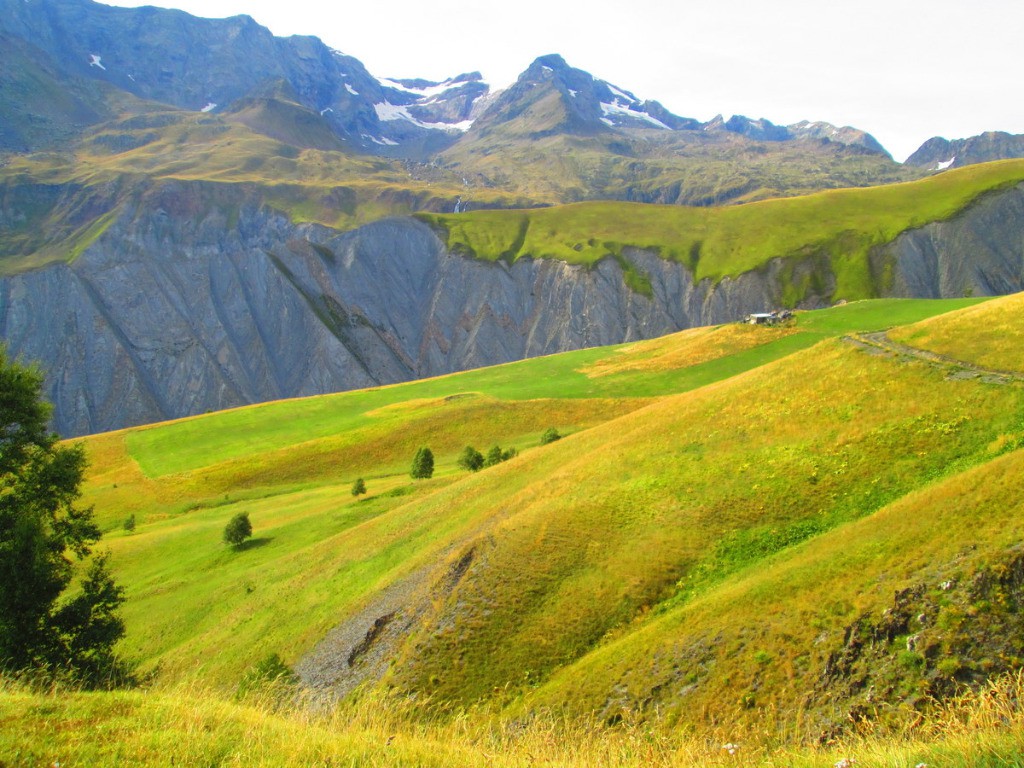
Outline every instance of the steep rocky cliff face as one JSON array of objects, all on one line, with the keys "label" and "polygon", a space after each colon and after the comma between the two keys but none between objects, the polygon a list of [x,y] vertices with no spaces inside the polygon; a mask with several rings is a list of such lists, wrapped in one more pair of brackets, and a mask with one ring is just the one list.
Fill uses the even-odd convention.
[{"label": "steep rocky cliff face", "polygon": [[0,280],[0,332],[12,354],[39,362],[47,374],[47,394],[55,405],[55,426],[63,435],[77,435],[277,398],[315,394],[405,380],[587,346],[649,337],[695,325],[725,321],[780,303],[774,268],[715,285],[694,284],[685,268],[639,251],[627,257],[650,277],[651,295],[638,294],[625,285],[622,267],[611,258],[589,269],[551,260],[487,263],[448,254],[428,227],[412,219],[389,219],[342,235],[316,225],[297,225],[253,199],[236,201],[238,207],[203,204],[204,184],[173,183],[120,213],[116,221],[76,260]]},{"label": "steep rocky cliff face", "polygon": [[[827,304],[835,283],[826,263],[777,259],[761,269],[719,282],[694,282],[687,267],[646,252],[626,250],[624,266],[650,280],[650,293],[629,288],[620,262],[608,258],[589,268],[548,259],[490,263],[450,254],[427,226],[413,219],[389,219],[343,234],[315,225],[295,225],[249,192],[227,204],[222,191],[205,184],[173,182],[121,209],[115,221],[71,265],[60,264],[0,280],[0,334],[13,354],[39,363],[47,373],[47,396],[55,403],[55,428],[65,435],[78,435],[284,397],[310,395],[400,381],[584,347],[652,337],[688,327],[737,320],[747,313],[783,305],[782,285],[815,284],[820,289],[803,297],[801,307]],[[884,293],[900,296],[986,295],[1021,290],[1024,267],[1024,186],[982,199],[957,219],[909,232],[873,255]],[[801,279],[815,269],[814,281]]]},{"label": "steep rocky cliff face", "polygon": [[1007,294],[1024,289],[1024,184],[1008,190],[984,196],[963,213],[950,221],[936,222],[905,232],[873,255],[873,265],[884,293],[891,296],[932,298],[974,295],[978,296]]}]

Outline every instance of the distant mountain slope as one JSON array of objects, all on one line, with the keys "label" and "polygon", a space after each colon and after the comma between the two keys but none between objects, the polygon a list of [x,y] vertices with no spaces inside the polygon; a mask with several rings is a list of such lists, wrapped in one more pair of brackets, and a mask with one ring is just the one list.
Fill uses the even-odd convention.
[{"label": "distant mountain slope", "polygon": [[257,132],[297,148],[344,151],[344,143],[331,129],[329,122],[320,114],[301,105],[288,83],[282,80],[248,97],[234,101],[222,113],[231,120],[236,120]]},{"label": "distant mountain slope", "polygon": [[[629,91],[570,66],[557,54],[539,57],[510,88],[494,94],[476,71],[438,82],[415,78],[390,79],[371,75],[359,61],[327,47],[316,37],[279,38],[247,16],[209,20],[162,8],[114,8],[87,0],[48,0],[44,3],[0,0],[0,31],[27,44],[58,85],[8,88],[2,99],[12,114],[57,111],[61,100],[30,95],[62,89],[61,80],[89,84],[75,91],[79,109],[91,110],[85,125],[121,116],[105,105],[113,92],[209,115],[232,115],[259,132],[297,147],[394,158],[417,164],[406,174],[412,181],[441,172],[461,182],[452,207],[490,207],[497,193],[543,205],[601,198],[700,206],[742,202],[821,189],[888,183],[918,177],[921,171],[896,164],[871,136],[855,128],[805,121],[788,127],[738,116],[705,123],[672,114],[656,101],[641,100]],[[46,118],[11,125],[26,136],[0,140],[19,151],[46,145]],[[83,119],[70,114],[59,135],[66,141],[80,136]],[[107,97],[88,97],[101,84]]]},{"label": "distant mountain slope", "polygon": [[72,141],[87,128],[114,116],[132,98],[117,89],[82,77],[69,76],[57,67],[45,53],[28,42],[8,33],[0,32],[0,46],[3,50],[4,65],[0,71],[0,112],[3,116],[0,126],[0,151],[25,152],[56,147]]},{"label": "distant mountain slope", "polygon": [[508,186],[541,199],[578,200],[598,198],[701,205],[750,200],[813,189],[882,183],[911,179],[917,174],[899,166],[875,140],[863,131],[807,121],[788,128],[736,116],[726,122],[720,117],[706,123],[672,114],[655,101],[642,101],[628,91],[568,65],[560,55],[537,58],[512,86],[493,97],[467,132],[438,157],[445,166],[478,184]]},{"label": "distant mountain slope", "polygon": [[480,95],[481,85],[468,77],[441,90],[448,109],[430,106],[404,120],[407,110],[428,99],[414,89],[372,77],[358,60],[331,49],[314,37],[277,38],[247,15],[223,19],[203,19],[175,10],[152,7],[124,8],[107,6],[87,0],[48,0],[44,3],[26,3],[21,0],[0,0],[0,29],[28,41],[51,56],[58,67],[73,76],[104,82],[140,97],[195,111],[218,111],[275,81],[285,80],[303,106],[321,114],[350,149],[369,150],[429,134],[452,138],[460,132],[456,124],[466,119],[473,99],[459,98],[465,94]]},{"label": "distant mountain slope", "polygon": [[998,160],[1024,157],[1024,135],[1014,135],[1003,132],[987,132],[977,136],[950,141],[941,137],[935,137],[927,141],[905,161],[905,165],[918,167],[933,171],[938,171]]}]

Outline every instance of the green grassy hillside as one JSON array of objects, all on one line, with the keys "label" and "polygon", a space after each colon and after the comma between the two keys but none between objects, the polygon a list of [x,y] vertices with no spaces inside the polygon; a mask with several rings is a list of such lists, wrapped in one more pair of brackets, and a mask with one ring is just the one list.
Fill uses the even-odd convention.
[{"label": "green grassy hillside", "polygon": [[[177,675],[201,664],[203,674],[229,685],[253,659],[275,649],[294,660],[342,617],[378,589],[429,563],[491,517],[496,506],[519,491],[528,494],[544,473],[539,467],[562,468],[568,450],[577,464],[583,454],[558,444],[537,450],[538,435],[550,424],[569,434],[608,422],[610,430],[637,435],[622,418],[662,397],[724,379],[842,332],[883,328],[895,317],[911,320],[974,302],[888,301],[800,314],[794,327],[777,329],[736,326],[688,331],[664,339],[555,356],[394,387],[263,405],[87,439],[93,465],[86,498],[95,505],[130,592],[128,649],[150,666],[158,660]],[[484,450],[493,443],[520,449],[520,459],[470,478],[455,467],[455,457],[466,443]],[[259,544],[242,553],[225,552],[219,540],[219,527],[238,510],[251,511]],[[440,462],[432,481],[414,484],[406,475],[413,450],[421,444],[431,444]],[[370,498],[356,502],[347,491],[356,477],[367,478]],[[134,513],[140,526],[132,535],[120,530],[120,522]],[[675,583],[678,563],[653,578]],[[843,347],[839,349],[857,362],[863,354]],[[681,403],[662,407],[679,412]]]},{"label": "green grassy hillside", "polygon": [[0,720],[6,725],[0,740],[0,760],[9,765],[48,765],[105,767],[174,765],[183,768],[240,765],[274,768],[305,768],[311,765],[356,765],[371,768],[525,768],[544,765],[551,768],[630,767],[760,765],[782,768],[831,768],[845,760],[871,766],[941,765],[950,768],[1018,766],[1024,743],[1024,716],[1019,705],[1024,691],[1018,678],[1001,679],[981,695],[968,695],[949,704],[926,725],[902,737],[860,736],[826,746],[778,749],[774,738],[762,733],[720,734],[655,733],[637,723],[608,730],[595,723],[554,717],[515,723],[488,720],[474,713],[426,722],[401,702],[371,698],[324,713],[254,701],[224,702],[198,687],[159,692],[76,693],[65,691],[39,693],[8,684],[0,687]]},{"label": "green grassy hillside", "polygon": [[1006,161],[967,168],[919,181],[867,189],[846,189],[730,207],[702,208],[595,202],[526,211],[474,211],[458,215],[419,214],[443,236],[451,250],[483,259],[556,258],[572,263],[590,264],[607,257],[621,258],[628,247],[650,250],[665,258],[689,265],[696,279],[717,280],[759,268],[772,258],[816,259],[819,273],[827,269],[836,275],[836,298],[869,298],[879,294],[881,276],[873,276],[868,259],[870,248],[888,242],[907,229],[950,218],[983,195],[1024,181],[1024,161]]},{"label": "green grassy hillside", "polygon": [[[951,379],[929,366],[874,356],[834,340],[715,385],[662,401],[573,437],[557,447],[523,456],[517,462],[461,483],[459,491],[473,494],[477,515],[487,523],[459,544],[457,553],[473,552],[474,563],[451,596],[430,613],[427,628],[408,645],[408,663],[395,669],[396,683],[413,690],[429,689],[444,698],[472,701],[510,682],[525,688],[574,662],[619,634],[646,623],[649,614],[718,587],[734,574],[762,564],[778,552],[866,517],[920,488],[986,462],[998,454],[1001,435],[1018,433],[1024,411],[1024,393],[1018,388]],[[719,666],[721,676],[704,681],[700,672],[712,660],[682,657],[675,672],[680,689],[694,673],[706,694],[703,711],[716,718],[732,714],[738,696],[722,696],[756,669],[755,653],[780,654],[779,638],[765,628],[753,634],[748,652],[735,655],[745,644],[725,643],[731,664]],[[854,601],[833,615],[823,611],[794,619],[821,622],[817,632],[838,632],[857,617],[858,607]],[[697,638],[725,632],[720,613],[733,611],[723,598],[706,615]],[[599,708],[619,685],[596,683],[594,696],[560,698]],[[623,660],[624,666],[650,676],[649,647]],[[444,494],[421,502],[422,515],[438,515],[453,502]],[[762,704],[796,708],[796,700],[777,700],[774,695]],[[593,676],[568,666],[566,676],[589,681]],[[672,697],[667,684],[654,701]],[[628,707],[643,700],[624,697]],[[800,608],[791,600],[783,612]],[[533,481],[521,488],[523,474]]]},{"label": "green grassy hillside", "polygon": [[983,367],[1003,371],[1024,372],[1024,326],[1019,319],[1024,308],[1024,295],[1013,294],[984,305],[977,305],[973,311],[957,312],[897,329],[888,335],[894,340]]},{"label": "green grassy hillside", "polygon": [[[365,756],[380,731],[366,722],[373,698],[336,712],[361,725],[338,736],[297,712],[274,714],[218,703],[256,662],[274,652],[295,665],[337,625],[388,600],[410,625],[406,635],[378,640],[388,690],[429,696],[437,710],[428,723],[417,704],[381,726],[398,733],[395,752],[366,758],[368,764],[476,764],[482,753],[502,765],[531,764],[538,742],[504,741],[492,731],[527,717],[558,743],[575,738],[583,751],[544,753],[549,764],[668,764],[722,760],[721,743],[743,741],[765,764],[832,765],[837,752],[778,752],[781,745],[818,737],[847,749],[861,721],[888,734],[918,720],[913,742],[857,742],[863,753],[920,761],[954,753],[943,732],[919,730],[959,688],[1022,668],[1024,558],[1019,555],[1024,387],[962,376],[954,363],[879,352],[847,337],[900,323],[970,334],[1004,311],[1005,300],[861,302],[799,315],[789,327],[705,327],[646,342],[549,357],[410,384],[241,409],[83,439],[92,463],[84,501],[95,504],[118,579],[127,587],[125,651],[170,695],[106,694],[53,701],[13,688],[0,695],[7,722],[44,723],[51,715],[115,729],[115,711],[153,725],[123,747],[144,763],[160,753],[157,723],[184,718],[177,696],[197,696],[190,725],[221,718],[208,743],[222,761],[262,753],[270,765],[298,721],[311,728],[306,755]],[[466,445],[517,447],[518,457],[472,475],[455,464]],[[235,551],[220,543],[224,523],[240,510],[250,513],[255,537]],[[428,443],[438,457],[432,480],[412,481],[407,474],[414,448]],[[98,761],[112,760],[112,742],[83,736]],[[992,750],[1016,750],[1021,730],[1010,730]],[[348,492],[355,477],[365,477],[370,493],[358,500]],[[539,436],[554,425],[566,438],[541,447]],[[134,513],[138,526],[130,533],[120,523]],[[566,717],[553,723],[542,714],[554,708]]]}]

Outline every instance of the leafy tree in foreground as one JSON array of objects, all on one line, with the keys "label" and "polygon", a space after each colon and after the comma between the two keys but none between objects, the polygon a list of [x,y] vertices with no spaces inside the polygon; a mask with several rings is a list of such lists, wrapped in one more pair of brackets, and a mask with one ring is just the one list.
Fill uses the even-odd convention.
[{"label": "leafy tree in foreground", "polygon": [[226,544],[236,547],[241,544],[252,535],[252,526],[247,512],[241,512],[232,517],[225,527],[223,534],[223,539]]},{"label": "leafy tree in foreground", "polygon": [[478,450],[471,446],[465,446],[457,461],[459,466],[469,471],[474,472],[479,471],[484,465],[484,456]]},{"label": "leafy tree in foreground", "polygon": [[550,427],[542,433],[540,440],[540,445],[546,445],[558,440],[562,437],[554,427]]},{"label": "leafy tree in foreground", "polygon": [[38,371],[7,360],[6,352],[0,347],[0,667],[15,670],[44,669],[65,674],[88,686],[127,680],[129,675],[114,655],[112,648],[125,631],[117,612],[124,596],[107,571],[106,556],[94,557],[82,582],[81,593],[69,599],[63,594],[73,578],[74,569],[70,554],[83,561],[101,535],[92,518],[92,509],[76,507],[86,462],[82,445],[62,445],[47,426],[51,406],[41,399],[42,376]]},{"label": "leafy tree in foreground", "polygon": [[414,457],[410,474],[413,479],[428,479],[432,477],[434,469],[434,459],[432,451],[427,447],[421,447],[417,451]]},{"label": "leafy tree in foreground", "polygon": [[365,482],[363,478],[358,478],[354,483],[351,490],[352,495],[358,497],[358,496],[366,493],[367,491]]}]

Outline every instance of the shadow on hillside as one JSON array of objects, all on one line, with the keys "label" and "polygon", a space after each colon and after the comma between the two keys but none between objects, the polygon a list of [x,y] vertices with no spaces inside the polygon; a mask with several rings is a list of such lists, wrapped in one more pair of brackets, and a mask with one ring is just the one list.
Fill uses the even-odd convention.
[{"label": "shadow on hillside", "polygon": [[273,537],[260,537],[250,539],[242,543],[235,548],[236,551],[241,552],[259,548],[265,546],[273,541]]}]

